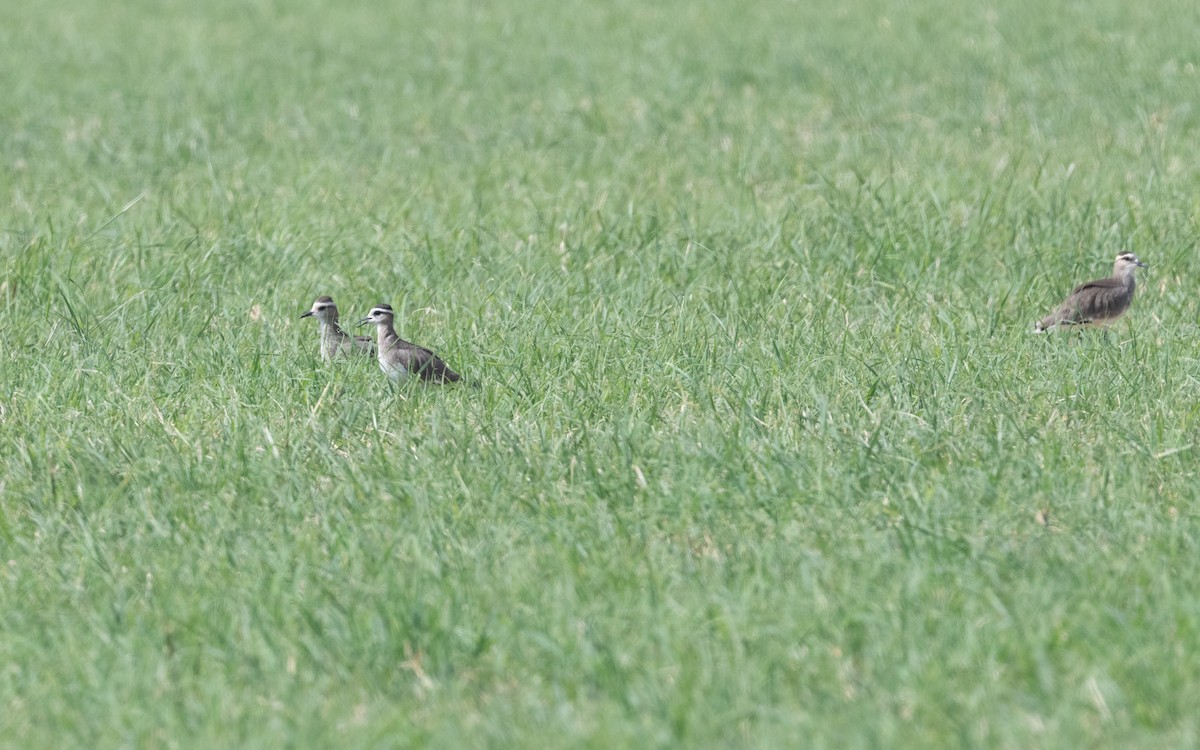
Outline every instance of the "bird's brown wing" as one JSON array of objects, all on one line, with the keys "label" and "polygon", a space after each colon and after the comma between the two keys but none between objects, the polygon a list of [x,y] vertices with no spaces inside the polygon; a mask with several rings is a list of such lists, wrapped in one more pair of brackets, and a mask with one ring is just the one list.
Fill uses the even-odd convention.
[{"label": "bird's brown wing", "polygon": [[398,342],[398,358],[409,372],[418,376],[423,380],[431,382],[457,382],[461,377],[452,370],[439,358],[431,351],[402,340]]},{"label": "bird's brown wing", "polygon": [[1112,278],[1105,278],[1086,282],[1073,289],[1068,299],[1089,289],[1124,289],[1124,283],[1118,279]]},{"label": "bird's brown wing", "polygon": [[356,350],[370,356],[374,356],[376,352],[376,347],[374,339],[368,336],[354,336],[353,339]]},{"label": "bird's brown wing", "polygon": [[352,335],[346,332],[335,322],[332,326],[338,343],[337,351],[348,354],[359,354],[371,356],[375,356],[375,343],[372,337]]},{"label": "bird's brown wing", "polygon": [[1056,311],[1042,320],[1039,326],[1044,329],[1059,324],[1081,324],[1099,320],[1107,320],[1120,316],[1128,306],[1131,296],[1123,282],[1112,278],[1106,278],[1087,282],[1076,287]]}]

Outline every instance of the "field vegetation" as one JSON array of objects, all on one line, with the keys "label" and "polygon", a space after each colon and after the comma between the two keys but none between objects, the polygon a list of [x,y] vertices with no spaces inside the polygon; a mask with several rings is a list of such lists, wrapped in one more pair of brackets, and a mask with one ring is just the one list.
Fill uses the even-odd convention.
[{"label": "field vegetation", "polygon": [[[8,2],[0,37],[0,745],[7,747],[1163,748],[1200,744],[1200,513],[1199,450],[1200,8],[1193,2],[726,2],[252,0]],[[332,294],[350,324],[379,301],[395,305],[400,335],[432,348],[479,387],[391,387],[372,361],[321,363],[315,324],[298,318],[319,294]],[[1125,249],[1150,263],[1129,316],[1106,334],[1034,336],[1033,325],[1077,282],[1104,275]]]}]

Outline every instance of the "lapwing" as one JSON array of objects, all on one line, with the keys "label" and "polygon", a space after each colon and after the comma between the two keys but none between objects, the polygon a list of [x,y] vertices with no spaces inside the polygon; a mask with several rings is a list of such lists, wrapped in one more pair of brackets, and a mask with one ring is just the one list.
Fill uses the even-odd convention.
[{"label": "lapwing", "polygon": [[380,366],[384,373],[395,382],[414,375],[426,382],[438,384],[458,381],[461,377],[452,370],[433,352],[404,340],[397,335],[394,328],[394,311],[389,304],[377,304],[358,325],[375,324],[378,333],[377,355]]},{"label": "lapwing", "polygon": [[375,344],[369,336],[352,336],[341,329],[338,323],[339,316],[338,309],[330,296],[320,296],[314,302],[311,309],[302,315],[301,319],[312,316],[318,318],[320,331],[320,348],[322,359],[328,361],[339,356],[355,354],[369,356],[375,354]]},{"label": "lapwing", "polygon": [[1132,252],[1125,252],[1116,257],[1112,276],[1087,282],[1075,288],[1055,311],[1038,322],[1036,328],[1037,332],[1045,332],[1060,326],[1083,325],[1108,326],[1125,314],[1129,307],[1135,292],[1135,269],[1149,267]]}]

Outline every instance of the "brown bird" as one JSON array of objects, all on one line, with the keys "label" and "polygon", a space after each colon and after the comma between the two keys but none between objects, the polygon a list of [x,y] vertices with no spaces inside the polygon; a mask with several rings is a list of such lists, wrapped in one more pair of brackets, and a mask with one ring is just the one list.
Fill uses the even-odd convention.
[{"label": "brown bird", "polygon": [[1087,282],[1075,288],[1061,305],[1052,313],[1037,323],[1036,332],[1044,332],[1060,326],[1089,324],[1104,327],[1116,321],[1128,310],[1135,291],[1135,269],[1149,267],[1131,252],[1125,252],[1116,257],[1112,276]]},{"label": "brown bird", "polygon": [[425,382],[442,383],[459,381],[460,377],[431,351],[401,339],[393,329],[394,311],[389,304],[379,304],[372,309],[358,325],[375,324],[379,340],[377,350],[380,367],[387,376],[396,382],[413,374]]},{"label": "brown bird", "polygon": [[316,317],[319,322],[320,332],[320,348],[322,359],[328,361],[338,356],[353,354],[370,356],[375,354],[375,347],[370,337],[362,336],[352,336],[341,329],[338,323],[339,316],[337,307],[330,296],[320,296],[314,302],[311,309],[302,315],[301,319],[312,316]]}]

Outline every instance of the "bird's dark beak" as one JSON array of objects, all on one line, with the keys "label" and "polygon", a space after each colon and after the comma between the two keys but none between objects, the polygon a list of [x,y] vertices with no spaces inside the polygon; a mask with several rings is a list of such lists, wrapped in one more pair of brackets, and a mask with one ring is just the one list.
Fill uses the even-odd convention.
[{"label": "bird's dark beak", "polygon": [[301,319],[312,316],[315,314],[310,310],[301,315],[300,318]]},{"label": "bird's dark beak", "polygon": [[366,325],[371,322],[369,317],[365,318],[364,318],[357,323],[358,326],[362,326]]},{"label": "bird's dark beak", "polygon": [[1136,264],[1138,266],[1142,268],[1149,268],[1148,264],[1139,260]]}]

